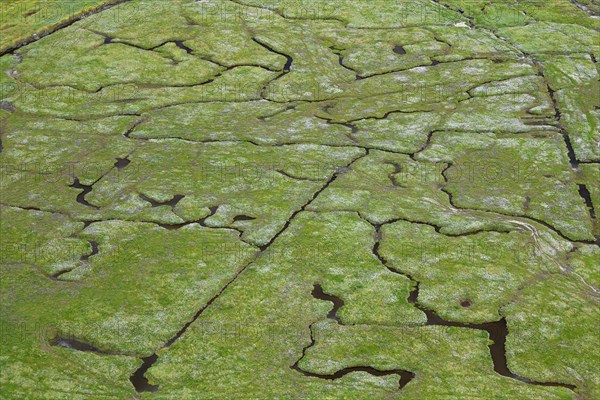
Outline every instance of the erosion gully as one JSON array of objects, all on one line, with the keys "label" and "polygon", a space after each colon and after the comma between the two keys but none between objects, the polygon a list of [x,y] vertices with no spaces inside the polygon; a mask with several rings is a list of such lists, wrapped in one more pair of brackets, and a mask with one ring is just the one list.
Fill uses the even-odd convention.
[{"label": "erosion gully", "polygon": [[[381,237],[381,225],[375,225],[377,240],[372,250],[374,254],[386,268],[392,272],[409,278],[413,284],[413,288],[409,294],[407,301],[426,314],[427,320],[426,325],[452,326],[486,331],[493,342],[489,348],[495,371],[499,374],[528,384],[548,386],[559,386],[574,390],[574,385],[556,382],[540,382],[527,379],[511,372],[507,365],[505,345],[509,327],[504,317],[497,321],[475,324],[444,320],[436,312],[421,305],[418,300],[419,292],[419,283],[410,275],[397,270],[387,265],[387,261],[378,253]],[[370,150],[366,149],[366,153],[350,162],[347,166],[335,172],[329,181],[313,195],[311,199],[299,209],[295,211],[278,233],[265,245],[261,247],[253,260],[241,268],[231,280],[214,296],[170,339],[159,350],[166,349],[176,342],[200,316],[262,253],[268,249],[279,236],[287,230],[292,220],[309,206],[317,197],[322,192],[356,161],[368,155]],[[403,388],[415,377],[415,373],[400,369],[381,371],[369,366],[363,366],[346,368],[329,375],[315,374],[300,369],[298,363],[304,356],[307,349],[315,344],[310,324],[311,344],[303,349],[302,356],[291,368],[307,376],[330,380],[338,379],[352,372],[362,371],[377,376],[382,376],[394,374],[399,375],[399,389]],[[157,385],[150,385],[145,375],[159,358],[157,352],[141,359],[143,363],[129,378],[137,392],[154,392],[159,389]],[[88,16],[126,2],[126,0],[112,2],[89,13],[78,16],[38,36],[33,36],[4,51],[0,55],[7,54],[68,26]],[[329,301],[334,305],[326,316],[341,325],[344,325],[336,313],[345,303],[338,297],[325,293],[319,284],[314,284],[312,295],[318,300]],[[72,338],[56,338],[51,345],[87,352],[102,354],[112,354]],[[287,61],[281,74],[273,80],[279,79],[290,72],[293,61],[292,57],[277,51],[260,40],[253,38],[254,42],[271,51],[285,57]],[[98,208],[84,199],[91,190],[93,185],[82,185],[76,177],[72,187],[83,190],[77,197],[78,202],[89,207]],[[561,126],[562,135],[566,145],[571,166],[578,171],[578,163],[569,136]],[[584,199],[591,218],[595,220],[595,212],[589,191],[584,184],[578,185],[580,196]],[[165,205],[174,207],[184,196],[176,196],[172,199],[163,203],[147,198],[143,198],[155,207]],[[92,252],[81,257],[82,263],[98,252],[98,244],[91,241]],[[548,91],[552,99],[557,120],[560,120],[560,112],[556,105],[555,94],[548,85]],[[114,166],[120,169],[126,167],[130,160],[121,159]],[[182,42],[176,41],[176,45],[187,52],[192,53]],[[398,54],[405,54],[404,48],[398,46],[393,49]],[[461,303],[464,308],[470,306],[470,301],[465,300]],[[57,273],[53,278],[57,279],[60,275],[68,271]],[[112,38],[106,38],[106,43],[112,43]],[[211,209],[211,216],[217,210]],[[244,216],[243,220],[252,219]],[[125,136],[129,136],[130,130]]]},{"label": "erosion gully", "polygon": [[[306,376],[329,380],[335,380],[353,372],[366,372],[375,376],[399,375],[399,389],[401,389],[409,383],[415,376],[413,372],[401,369],[385,370],[381,370],[368,366],[360,366],[344,368],[332,374],[318,374],[309,372],[304,370],[299,367],[299,363],[304,357],[307,349],[315,345],[315,340],[313,334],[313,323],[309,327],[311,335],[311,343],[303,349],[302,356],[290,367],[294,370],[301,373]],[[343,325],[341,319],[337,316],[337,312],[345,303],[338,297],[324,293],[320,284],[315,284],[313,288],[312,295],[317,299],[325,301],[329,301],[333,303],[333,307],[328,313],[327,317],[337,322],[338,324]]]},{"label": "erosion gully", "polygon": [[[495,371],[499,374],[529,384],[547,386],[559,386],[575,391],[575,385],[557,382],[541,382],[528,379],[511,372],[507,365],[505,345],[508,328],[505,318],[495,321],[477,324],[473,324],[446,320],[440,317],[436,312],[421,305],[418,300],[419,292],[419,283],[410,275],[388,266],[386,261],[379,252],[382,225],[375,225],[369,222],[376,230],[376,240],[372,252],[389,271],[402,275],[410,279],[413,284],[413,288],[409,294],[408,301],[424,313],[428,319],[425,325],[451,326],[486,331],[491,341],[489,349]],[[143,364],[131,375],[130,380],[138,393],[145,392],[154,392],[159,389],[158,385],[151,385],[146,376],[147,371],[155,364],[159,357],[157,351],[168,348],[184,335],[188,329],[213,302],[264,252],[270,247],[277,238],[287,230],[293,220],[300,212],[305,211],[308,206],[343,173],[349,170],[352,164],[369,154],[369,149],[365,149],[365,153],[356,158],[344,167],[338,168],[332,176],[301,208],[294,212],[281,229],[268,243],[260,248],[253,260],[241,268],[231,280],[214,296],[170,339],[154,353],[141,359]],[[401,369],[387,370],[383,371],[369,366],[360,366],[345,368],[330,375],[313,373],[300,369],[299,363],[305,355],[307,349],[315,345],[311,323],[310,327],[311,343],[302,351],[302,355],[291,368],[303,375],[328,380],[334,380],[342,377],[352,372],[366,372],[375,376],[398,375],[399,379],[399,389],[405,387],[415,376],[414,372]],[[325,293],[319,284],[314,284],[312,294],[315,298],[325,301],[330,301],[333,305],[327,317],[342,325],[341,319],[337,316],[337,312],[344,304],[343,300],[336,296]],[[98,349],[75,339],[57,338],[51,344],[80,351],[93,352],[99,354],[112,354]],[[172,199],[165,202],[157,202],[144,196],[143,199],[151,203],[153,207],[165,205],[174,207],[184,196],[176,196]],[[84,189],[80,195],[82,199],[89,192],[88,187],[77,182],[72,186]],[[97,252],[97,247],[92,243],[92,253],[82,257],[82,262]],[[118,161],[116,167],[122,168],[126,166],[126,158]],[[461,304],[465,307],[470,306],[470,300],[464,300]],[[214,215],[218,207],[213,207],[210,214]],[[248,220],[253,217],[242,216],[240,220]],[[202,225],[204,221],[196,221]],[[168,227],[174,229],[180,226]]]},{"label": "erosion gully", "polygon": [[[520,376],[511,372],[507,365],[505,346],[508,329],[506,321],[503,317],[498,321],[474,324],[446,320],[440,317],[435,311],[425,308],[418,302],[419,288],[419,283],[410,275],[389,267],[378,251],[379,241],[374,245],[373,252],[384,266],[392,272],[409,278],[414,284],[407,301],[426,314],[427,322],[422,326],[448,326],[466,328],[486,331],[492,343],[488,345],[495,372],[501,375],[529,384],[545,386],[554,386],[563,387],[573,390],[577,389],[575,385],[556,382],[538,382]],[[379,370],[368,366],[348,367],[329,375],[312,373],[299,368],[299,363],[304,357],[308,349],[316,344],[313,335],[313,323],[310,327],[311,337],[311,343],[303,349],[302,356],[290,367],[306,376],[329,380],[341,378],[349,373],[359,371],[366,372],[375,376],[382,376],[394,374],[399,375],[399,389],[403,388],[417,375],[413,372],[401,369],[385,370]],[[345,325],[337,315],[338,310],[344,305],[344,301],[338,297],[324,292],[320,284],[314,284],[312,294],[316,299],[333,302],[333,307],[326,316],[341,325]],[[470,306],[470,301],[466,300],[461,303],[464,308]]]},{"label": "erosion gully", "polygon": [[[268,243],[260,247],[254,258],[237,272],[234,277],[227,282],[220,290],[217,294],[212,297],[203,307],[198,310],[191,320],[186,323],[177,333],[162,346],[159,350],[163,350],[169,347],[185,334],[188,329],[202,314],[248,267],[254,263],[256,259],[270,247],[278,237],[288,229],[292,221],[297,215],[305,210],[319,195],[337,179],[340,174],[348,170],[352,164],[369,154],[368,149],[363,154],[355,158],[344,167],[338,168],[327,182],[318,190],[313,195],[302,207],[294,212],[279,231],[274,235]],[[141,359],[143,362],[139,369],[135,371],[129,379],[138,393],[143,392],[154,392],[158,390],[158,386],[150,384],[145,374],[158,360],[158,351],[149,356]]]},{"label": "erosion gully", "polygon": [[[94,241],[89,241],[91,248],[91,252],[80,257],[80,261],[82,265],[88,262],[89,258],[97,254],[99,250],[99,246],[98,242]],[[68,269],[62,270],[48,277],[51,279],[57,281],[62,280],[61,276],[74,270],[77,267],[69,268]]]},{"label": "erosion gully", "polygon": [[[375,229],[375,236],[376,240],[372,250],[373,253],[386,268],[390,271],[408,278],[412,283],[412,288],[408,297],[408,302],[426,314],[427,320],[424,326],[449,326],[473,329],[486,331],[492,343],[488,345],[493,363],[494,369],[497,373],[503,376],[518,380],[525,383],[544,386],[557,386],[575,390],[575,385],[556,382],[542,382],[531,380],[513,373],[509,369],[507,364],[505,344],[508,333],[508,326],[505,318],[495,321],[476,324],[445,320],[437,314],[434,310],[426,308],[418,302],[420,283],[414,277],[407,273],[398,270],[388,265],[387,261],[380,253],[379,249],[382,238],[381,231],[382,225],[377,225],[371,224]],[[336,312],[343,305],[343,301],[338,298],[334,303],[334,308],[331,310]],[[469,300],[465,300],[460,304],[464,307],[469,307],[471,304]],[[312,293],[319,295],[318,291]]]}]

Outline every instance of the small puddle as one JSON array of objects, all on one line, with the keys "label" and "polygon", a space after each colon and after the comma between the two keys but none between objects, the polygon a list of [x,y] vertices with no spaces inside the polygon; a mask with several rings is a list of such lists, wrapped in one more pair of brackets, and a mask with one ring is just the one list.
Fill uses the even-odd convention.
[{"label": "small puddle", "polygon": [[529,196],[526,196],[525,200],[523,204],[524,211],[525,213],[529,212],[529,210],[531,199]]},{"label": "small puddle", "polygon": [[115,167],[119,170],[126,168],[131,162],[127,157],[123,158],[116,158],[117,161],[115,162],[114,167]]},{"label": "small puddle", "polygon": [[393,52],[397,54],[402,55],[406,54],[406,53],[405,49],[401,46],[400,45],[396,45],[393,49]]}]

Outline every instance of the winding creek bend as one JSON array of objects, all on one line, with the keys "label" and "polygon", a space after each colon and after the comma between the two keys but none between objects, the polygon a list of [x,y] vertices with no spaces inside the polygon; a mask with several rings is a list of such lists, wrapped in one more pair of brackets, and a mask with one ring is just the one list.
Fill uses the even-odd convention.
[{"label": "winding creek bend", "polygon": [[[424,19],[391,0],[356,7],[350,2],[292,4],[254,5],[254,0],[190,0],[156,3],[140,0],[93,0],[47,21],[47,5],[29,0],[4,27],[15,32],[0,49],[6,67],[7,101],[0,101],[0,160],[8,166],[19,159],[28,166],[96,164],[94,175],[72,172],[59,182],[7,180],[7,205],[0,201],[10,239],[64,254],[28,263],[8,254],[8,279],[4,296],[9,335],[23,322],[46,322],[52,329],[6,342],[7,389],[0,397],[197,398],[218,398],[234,393],[243,398],[277,398],[281,392],[296,398],[366,397],[595,398],[592,331],[599,290],[589,272],[600,243],[595,177],[599,160],[587,128],[594,128],[598,103],[586,97],[596,86],[598,56],[586,39],[598,17],[582,0],[543,5],[487,3],[473,9],[444,0],[424,2]],[[428,261],[399,261],[400,245],[439,240],[450,247],[465,242],[492,262],[439,269]],[[216,183],[185,171],[234,159],[262,170],[269,159],[284,160],[272,184],[248,184],[237,176]],[[519,164],[533,174],[495,183],[481,177],[465,184],[455,177],[462,163]],[[274,324],[267,336],[222,345],[220,331],[207,338],[198,337],[204,322]],[[489,256],[482,246],[512,249],[523,239],[530,263]],[[242,256],[204,259],[204,245],[220,244]],[[438,172],[436,163],[445,168],[433,183],[416,174]],[[509,25],[497,12],[514,14],[519,23]],[[305,169],[315,160],[322,165],[316,176]],[[406,220],[400,230],[384,226]],[[467,240],[453,238],[493,231]],[[546,39],[561,38],[559,49]],[[213,153],[207,143],[221,143]]]},{"label": "winding creek bend", "polygon": [[101,208],[97,206],[88,202],[85,197],[88,194],[93,190],[93,185],[87,185],[81,184],[79,178],[75,178],[74,183],[70,187],[83,190],[77,195],[76,201],[80,204],[84,205],[84,206],[96,209],[96,210]]},{"label": "winding creek bend", "polygon": [[[387,262],[379,252],[381,237],[381,225],[373,225],[376,231],[375,235],[376,239],[372,252],[387,269],[394,273],[407,277],[413,284],[407,300],[426,315],[427,321],[423,326],[449,326],[486,331],[492,343],[488,345],[495,372],[503,376],[517,380],[524,383],[543,386],[562,387],[575,391],[576,385],[558,382],[544,382],[532,380],[513,373],[508,367],[506,355],[506,338],[509,332],[507,323],[504,317],[497,321],[481,323],[468,323],[446,320],[440,317],[436,312],[421,305],[418,301],[420,283],[409,274],[397,270],[387,265]],[[416,376],[414,372],[398,369],[386,371],[381,371],[371,367],[352,367],[343,369],[331,375],[316,374],[302,370],[299,366],[300,361],[305,357],[306,351],[316,343],[313,334],[313,323],[309,327],[311,335],[311,343],[303,349],[301,357],[290,367],[306,376],[332,380],[340,378],[351,372],[362,371],[377,376],[396,374],[400,376],[399,389],[403,388]],[[341,298],[324,292],[321,284],[315,284],[311,293],[315,299],[331,302],[333,306],[326,316],[341,325],[345,325],[337,315],[338,310],[345,304]],[[471,306],[469,299],[462,302],[463,307]]]},{"label": "winding creek bend", "polygon": [[[82,265],[89,262],[89,258],[97,254],[99,250],[99,243],[95,241],[88,241],[91,247],[91,252],[80,257],[80,261]],[[64,269],[50,276],[50,279],[60,281],[61,276],[74,270],[79,267],[74,267],[72,268]]]},{"label": "winding creek bend", "polygon": [[[243,273],[274,243],[277,238],[287,230],[295,217],[306,209],[319,195],[323,191],[337,179],[339,175],[348,170],[354,163],[368,155],[370,151],[366,150],[364,153],[354,158],[345,166],[336,168],[332,175],[323,186],[313,193],[310,199],[298,209],[294,211],[280,230],[270,239],[268,243],[260,247],[251,260],[241,268],[238,271],[214,296],[196,312],[194,316],[170,339],[151,355],[142,358],[143,364],[130,376],[130,381],[138,393],[147,392],[154,392],[159,389],[158,385],[154,385],[150,384],[145,374],[158,360],[158,351],[163,350],[168,348],[184,335],[189,328],[202,314],[209,306],[213,304],[228,287],[236,281],[239,276]],[[210,209],[213,216],[218,211],[216,207]]]},{"label": "winding creek bend", "polygon": [[[576,389],[575,385],[557,382],[541,382],[528,379],[511,372],[507,364],[505,344],[508,333],[508,326],[504,317],[497,321],[475,324],[444,320],[435,311],[425,307],[418,301],[420,283],[409,274],[398,270],[388,265],[387,261],[379,252],[382,238],[381,227],[396,221],[392,221],[382,224],[374,224],[358,214],[360,218],[368,223],[374,228],[375,236],[372,252],[389,271],[407,277],[413,284],[407,300],[426,315],[427,321],[423,326],[432,325],[449,326],[486,331],[490,339],[489,350],[493,363],[494,371],[503,376],[534,385],[563,387],[572,390]],[[141,358],[142,364],[130,377],[130,381],[138,393],[147,392],[156,392],[160,386],[151,384],[146,376],[147,372],[159,359],[158,351],[167,349],[186,333],[189,328],[201,315],[233,282],[269,248],[278,237],[286,231],[295,217],[304,210],[342,174],[350,170],[352,165],[359,160],[369,155],[369,148],[364,153],[356,157],[345,166],[337,168],[329,180],[301,207],[293,213],[280,230],[271,239],[268,243],[258,249],[253,259],[244,266],[205,304],[193,316],[176,334],[152,354]],[[310,344],[303,349],[301,356],[290,368],[306,376],[327,380],[335,380],[353,372],[365,372],[375,376],[385,376],[395,374],[399,376],[399,389],[403,388],[416,376],[415,372],[399,369],[382,371],[369,366],[356,366],[343,369],[332,374],[317,374],[302,370],[299,365],[309,347],[316,345],[313,335],[313,323],[309,327],[311,338]],[[332,302],[332,307],[326,316],[339,324],[344,325],[336,313],[344,304],[343,300],[337,296],[326,293],[320,284],[315,284],[311,293],[315,299]],[[52,341],[51,345],[79,351],[90,352],[103,355],[112,355],[84,342],[74,339],[59,337]],[[180,199],[176,196],[163,204],[156,202],[156,205],[164,205],[175,206]],[[204,225],[204,220],[215,214],[219,208],[215,206],[210,208],[210,215],[200,221],[192,222]],[[98,251],[92,242],[92,252],[82,257],[83,263]],[[466,307],[470,306],[470,301],[465,299],[462,305]],[[246,220],[252,217],[243,216],[240,220]]]},{"label": "winding creek bend", "polygon": [[[556,382],[543,382],[531,380],[513,373],[508,367],[506,355],[506,338],[509,332],[507,323],[504,317],[497,321],[481,323],[476,324],[445,320],[438,315],[434,310],[427,308],[419,303],[419,299],[420,282],[416,280],[413,276],[388,265],[387,260],[381,255],[379,250],[382,238],[381,231],[382,225],[376,225],[363,218],[367,222],[373,226],[375,230],[375,241],[372,252],[387,269],[392,272],[403,276],[409,279],[413,285],[407,300],[426,315],[427,319],[425,326],[449,326],[480,330],[486,331],[492,343],[488,345],[494,368],[494,371],[503,376],[508,377],[526,383],[534,385],[563,387],[571,390],[575,390],[577,386],[571,384]],[[467,308],[470,304],[469,300],[463,300],[462,306]]]},{"label": "winding creek bend", "polygon": [[[399,375],[399,389],[403,388],[416,376],[413,372],[401,369],[385,370],[381,370],[368,366],[358,366],[345,368],[332,374],[318,374],[309,372],[304,370],[299,367],[299,363],[304,357],[307,349],[315,345],[315,340],[313,334],[313,323],[309,328],[311,336],[311,343],[302,350],[302,355],[290,368],[308,377],[312,377],[327,380],[335,380],[341,378],[346,375],[353,372],[365,372],[375,376]],[[323,290],[321,284],[314,284],[312,292],[313,297],[320,300],[332,302],[334,307],[327,313],[327,318],[334,320],[339,324],[343,325],[336,312],[344,305],[343,300],[336,296],[326,294]]]},{"label": "winding creek bend", "polygon": [[292,67],[293,59],[292,57],[288,55],[276,50],[272,47],[256,37],[251,39],[253,41],[267,50],[278,55],[282,56],[286,58],[286,62],[280,75],[273,79],[273,81],[278,79],[284,76],[290,72]]},{"label": "winding creek bend", "polygon": [[327,319],[328,318],[335,320],[339,324],[343,324],[337,314],[338,311],[344,304],[343,300],[336,296],[331,295],[324,293],[323,289],[320,284],[315,284],[312,293],[313,297],[317,299],[325,301],[329,301],[333,303],[333,307],[332,308],[327,315]]},{"label": "winding creek bend", "polygon": [[[399,375],[399,389],[404,388],[416,375],[412,372],[400,369],[388,370],[383,371],[370,367],[365,367],[361,366],[357,367],[349,367],[338,371],[333,374],[317,374],[305,371],[298,366],[299,360],[290,368],[302,374],[305,376],[327,380],[335,380],[341,378],[350,373],[355,372],[365,372],[371,375],[376,376]],[[312,325],[311,327],[311,336],[312,334]]]}]

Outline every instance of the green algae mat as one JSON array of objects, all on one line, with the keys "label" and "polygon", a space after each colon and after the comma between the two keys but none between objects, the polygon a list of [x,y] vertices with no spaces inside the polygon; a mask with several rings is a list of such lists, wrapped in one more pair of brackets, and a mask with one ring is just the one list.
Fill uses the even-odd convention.
[{"label": "green algae mat", "polygon": [[120,0],[5,0],[0,7],[0,399],[229,400],[444,399],[600,399],[600,63],[600,3],[595,0],[467,0]]}]

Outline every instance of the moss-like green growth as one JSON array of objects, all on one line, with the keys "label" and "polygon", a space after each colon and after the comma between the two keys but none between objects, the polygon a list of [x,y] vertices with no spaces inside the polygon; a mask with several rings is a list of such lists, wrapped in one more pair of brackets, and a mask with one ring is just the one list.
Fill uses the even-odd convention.
[{"label": "moss-like green growth", "polygon": [[523,289],[515,302],[506,308],[506,314],[509,325],[509,334],[507,338],[507,357],[512,371],[532,379],[574,383],[578,386],[579,395],[584,398],[596,398],[600,393],[600,381],[594,372],[600,360],[600,354],[596,344],[598,340],[598,321],[600,317],[598,309],[598,263],[599,255],[597,249],[586,248],[574,256],[573,265],[578,275],[558,275],[552,276]]},{"label": "moss-like green growth", "polygon": [[80,18],[87,13],[99,11],[104,6],[119,3],[114,0],[57,0],[45,2],[37,0],[6,0],[0,6],[0,54],[24,42],[50,33],[57,28]]},{"label": "moss-like green growth", "polygon": [[[562,137],[557,134],[543,134],[538,137],[501,137],[491,134],[474,134],[441,132],[434,135],[430,147],[418,157],[437,162],[447,162],[451,165],[444,174],[448,182],[445,188],[451,195],[455,206],[460,208],[497,211],[507,215],[528,216],[549,224],[568,237],[575,240],[593,240],[592,225],[585,202],[580,196],[574,181],[574,173],[567,157],[567,149]],[[564,213],[565,206],[569,208],[570,213]]]},{"label": "moss-like green growth", "polygon": [[[310,345],[310,323],[325,319],[332,306],[330,302],[315,299],[311,294],[315,283],[320,284],[325,293],[340,297],[344,303],[336,315],[344,324],[396,326],[402,324],[424,323],[425,315],[407,302],[410,280],[386,269],[372,252],[375,236],[375,230],[353,212],[300,213],[287,231],[241,275],[216,302],[201,315],[185,337],[166,351],[159,352],[158,364],[149,372],[153,382],[160,384],[165,393],[175,393],[183,398],[191,398],[193,393],[213,391],[229,396],[286,398],[303,394],[310,398],[332,390],[337,398],[366,398],[394,393],[398,388],[398,380],[393,381],[388,377],[377,378],[364,374],[352,374],[336,381],[327,381],[305,376],[291,368],[303,355],[303,348]],[[199,356],[189,359],[190,352]],[[234,378],[238,385],[229,384]]]},{"label": "moss-like green growth", "polygon": [[0,399],[370,399],[590,399],[600,397],[597,374],[600,212],[598,39],[595,1],[430,0],[317,0],[24,1],[0,3],[0,195]]},{"label": "moss-like green growth", "polygon": [[450,204],[448,195],[442,191],[444,180],[442,173],[448,166],[444,163],[429,163],[414,161],[408,156],[393,154],[371,150],[370,155],[352,165],[352,171],[347,171],[332,184],[308,207],[312,210],[355,210],[374,224],[382,224],[397,219],[401,219],[437,225],[442,233],[459,234],[483,230],[494,230],[507,231],[514,229],[513,225],[500,216],[474,210],[460,210]]},{"label": "moss-like green growth", "polygon": [[437,311],[440,316],[448,320],[471,322],[493,321],[500,318],[499,312],[502,306],[509,302],[514,292],[522,285],[536,275],[559,272],[570,246],[563,241],[558,241],[546,231],[536,229],[535,234],[527,230],[507,233],[485,232],[459,237],[449,237],[436,232],[433,227],[425,225],[400,221],[382,228],[383,239],[381,249],[382,256],[389,261],[391,267],[401,272],[409,274],[420,283],[419,302],[426,307]]},{"label": "moss-like green growth", "polygon": [[[416,376],[401,392],[397,398],[410,399],[434,398],[438,399],[475,397],[501,399],[526,398],[572,399],[569,389],[529,385],[509,378],[499,376],[493,369],[487,347],[488,341],[486,332],[454,327],[388,327],[362,326],[344,327],[329,323],[320,323],[312,327],[317,339],[316,344],[308,350],[300,366],[311,372],[325,374],[334,372],[344,368],[368,363],[379,370],[406,369],[414,372]],[[465,386],[454,382],[469,382]]]}]

